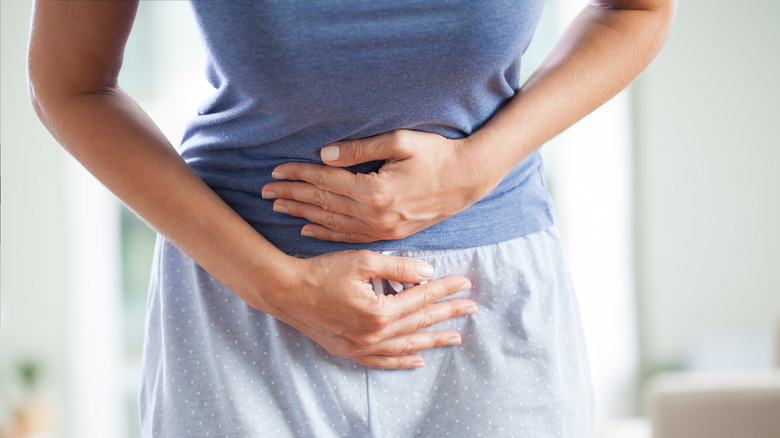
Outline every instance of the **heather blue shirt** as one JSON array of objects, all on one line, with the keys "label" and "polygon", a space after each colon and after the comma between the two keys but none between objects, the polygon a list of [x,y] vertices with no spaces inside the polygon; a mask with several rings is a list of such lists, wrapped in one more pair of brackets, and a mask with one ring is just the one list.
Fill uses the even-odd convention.
[{"label": "heather blue shirt", "polygon": [[[463,0],[441,1],[302,0],[228,1],[192,1],[208,52],[207,75],[215,91],[188,126],[180,150],[185,160],[212,189],[274,245],[290,254],[314,254],[345,249],[406,250],[464,248],[497,243],[546,229],[553,224],[551,201],[543,183],[539,153],[533,153],[515,168],[491,194],[465,211],[402,240],[357,244],[327,242],[300,236],[305,220],[272,211],[272,201],[261,199],[260,188],[271,180],[271,170],[279,164],[294,161],[321,163],[318,152],[324,146],[337,140],[363,138],[402,128],[436,133],[451,138],[464,138],[480,127],[518,90],[521,57],[529,43],[542,9],[542,0]],[[380,163],[372,163],[351,169],[362,172],[377,170]]]}]

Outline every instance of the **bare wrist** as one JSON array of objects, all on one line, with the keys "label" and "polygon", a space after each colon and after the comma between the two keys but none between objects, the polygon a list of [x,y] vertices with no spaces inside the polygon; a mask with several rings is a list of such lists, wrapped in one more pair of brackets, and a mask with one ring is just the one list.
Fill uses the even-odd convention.
[{"label": "bare wrist", "polygon": [[281,299],[297,290],[296,283],[300,278],[300,267],[302,260],[285,254],[280,251],[271,257],[266,254],[261,254],[242,271],[241,282],[233,291],[238,295],[249,305],[255,309],[272,315],[276,315]]},{"label": "bare wrist", "polygon": [[497,154],[496,148],[490,148],[481,143],[479,138],[467,137],[456,141],[459,158],[463,166],[462,174],[467,185],[467,201],[469,205],[477,202],[487,196],[501,181],[508,171],[503,172],[501,167],[497,166],[493,161],[490,154]]}]

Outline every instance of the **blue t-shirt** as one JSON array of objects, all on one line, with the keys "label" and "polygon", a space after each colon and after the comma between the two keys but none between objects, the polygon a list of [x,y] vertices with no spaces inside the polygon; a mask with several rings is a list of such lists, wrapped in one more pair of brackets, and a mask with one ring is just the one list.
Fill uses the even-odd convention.
[{"label": "blue t-shirt", "polygon": [[[272,211],[272,201],[261,199],[260,188],[272,180],[271,171],[276,165],[291,161],[322,163],[318,153],[323,146],[339,140],[362,138],[401,128],[437,133],[450,138],[464,138],[480,127],[518,90],[521,57],[531,40],[544,0],[422,0],[390,1],[368,0],[269,0],[259,1],[213,0],[192,2],[205,42],[208,55],[207,75],[215,91],[188,126],[180,150],[185,160],[212,189],[273,244],[289,254],[315,254],[346,249],[449,249],[492,244],[539,231],[552,225],[552,204],[543,182],[539,153],[533,153],[520,164],[488,196],[461,213],[402,240],[357,244],[330,242],[299,236],[305,220]],[[371,163],[351,169],[362,172],[376,171],[381,163]]]}]

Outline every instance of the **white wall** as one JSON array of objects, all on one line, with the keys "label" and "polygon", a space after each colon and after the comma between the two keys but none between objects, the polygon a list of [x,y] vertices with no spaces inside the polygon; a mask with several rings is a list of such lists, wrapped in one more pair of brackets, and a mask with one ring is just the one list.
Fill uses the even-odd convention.
[{"label": "white wall", "polygon": [[645,373],[664,367],[681,365],[686,350],[700,337],[723,332],[769,332],[780,303],[780,145],[778,134],[780,94],[780,3],[770,0],[739,3],[723,0],[681,0],[676,25],[664,50],[635,86],[635,197],[637,281],[643,366]]},{"label": "white wall", "polygon": [[[778,54],[780,2],[761,0],[743,6],[723,1],[685,0],[680,3],[677,23],[666,47],[633,89],[634,120],[635,250],[642,361],[645,372],[680,363],[688,346],[703,334],[725,330],[769,331],[780,300],[780,283],[775,277],[780,267],[780,141],[773,127],[780,119],[777,103],[780,99],[780,58]],[[29,356],[42,360],[48,392],[58,400],[69,400],[68,321],[66,314],[65,200],[62,189],[62,152],[36,119],[26,94],[24,64],[30,9],[29,1],[1,1],[0,128],[2,191],[0,299],[0,422],[11,394],[14,361]],[[64,436],[66,416],[62,413],[59,428]]]},{"label": "white wall", "polygon": [[[7,1],[2,3],[2,98],[1,126],[2,140],[2,285],[0,301],[0,431],[23,393],[14,367],[18,360],[33,358],[43,366],[42,391],[50,401],[56,418],[53,436],[94,437],[121,436],[135,414],[123,411],[123,369],[120,324],[121,319],[118,262],[118,202],[59,147],[35,116],[27,93],[25,64],[31,9],[31,2]],[[140,98],[173,141],[177,142],[185,119],[193,114],[202,96],[203,54],[187,2],[142,2],[137,21],[146,25],[133,31],[120,83]],[[137,63],[139,58],[167,56],[164,61]],[[181,111],[175,104],[181,104],[189,111]],[[141,383],[135,378],[132,387]]]},{"label": "white wall", "polygon": [[[623,92],[544,146],[542,151],[547,171],[546,179],[556,205],[557,221],[579,302],[594,389],[597,434],[604,430],[612,418],[633,415],[635,408],[638,357],[632,251],[632,205],[630,93]],[[546,23],[560,34],[585,6],[581,0],[547,1],[545,8],[554,7],[554,23]]]},{"label": "white wall", "polygon": [[[15,365],[18,360],[32,358],[41,362],[46,393],[56,400],[64,400],[67,392],[67,336],[65,250],[63,215],[64,202],[61,181],[61,149],[43,128],[32,110],[27,93],[25,64],[31,5],[28,1],[1,1],[0,6],[0,55],[0,128],[2,201],[0,255],[2,266],[0,275],[0,424],[7,414],[9,404],[17,392]],[[57,419],[59,431],[65,430],[65,414]]]}]

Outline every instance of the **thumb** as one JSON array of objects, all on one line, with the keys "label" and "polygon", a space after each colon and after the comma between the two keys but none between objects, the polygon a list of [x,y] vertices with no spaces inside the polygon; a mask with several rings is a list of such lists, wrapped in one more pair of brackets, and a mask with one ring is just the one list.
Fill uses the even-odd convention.
[{"label": "thumb", "polygon": [[428,263],[422,260],[413,258],[392,256],[366,251],[360,251],[355,265],[359,271],[366,279],[375,278],[380,278],[407,283],[417,283],[428,280],[434,274],[434,268]]},{"label": "thumb", "polygon": [[393,131],[372,137],[362,139],[341,141],[321,148],[321,158],[327,165],[345,167],[372,161],[397,160],[410,157],[404,135],[398,135],[399,131]]}]

